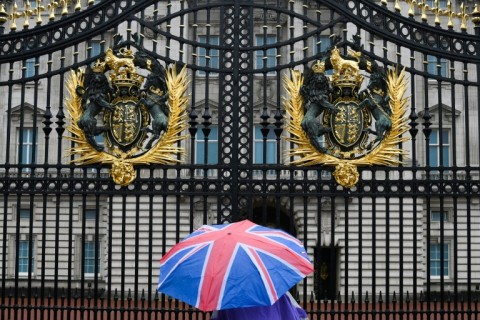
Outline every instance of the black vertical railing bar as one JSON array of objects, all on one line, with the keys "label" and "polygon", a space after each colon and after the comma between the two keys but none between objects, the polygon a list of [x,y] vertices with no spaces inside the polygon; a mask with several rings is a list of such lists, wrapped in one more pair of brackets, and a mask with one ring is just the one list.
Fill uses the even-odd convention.
[{"label": "black vertical railing bar", "polygon": [[[404,199],[401,195],[399,198],[399,232],[398,230],[399,236],[399,290],[398,288],[400,304],[399,305],[401,309],[403,309],[404,303],[404,289],[403,285],[404,277],[403,278],[404,272],[404,216]],[[413,231],[416,232],[416,230]],[[387,222],[388,224],[388,219]]]},{"label": "black vertical railing bar", "polygon": [[[391,248],[390,241],[390,232],[391,224],[389,223],[390,217],[390,197],[387,195],[385,198],[385,247],[385,297],[387,310],[391,309],[390,308],[390,296],[392,293],[390,290],[390,272],[391,268],[390,263],[390,252]],[[382,191],[389,192],[386,190],[390,184],[390,172],[386,170],[382,172],[385,174],[385,179],[382,183]],[[382,46],[383,58],[387,60],[388,52],[388,44],[387,40],[383,39]],[[397,53],[396,58],[399,59],[399,55]],[[379,169],[377,172],[381,172]],[[388,66],[383,66],[386,68]]]},{"label": "black vertical railing bar", "polygon": [[[262,93],[262,110],[260,116],[261,121],[262,145],[262,165],[266,167],[267,161],[267,141],[269,134],[269,112],[267,104],[267,71],[262,71],[261,75],[262,77],[262,84],[263,88]],[[267,53],[268,51],[267,28],[263,28],[262,33],[258,35],[262,37],[263,41],[262,55],[262,68],[265,69],[268,65],[268,57]],[[256,163],[255,154],[255,147],[254,143],[256,131],[255,124],[252,123],[252,128],[249,141],[251,146],[253,146],[250,151],[250,155],[251,163]],[[264,26],[267,26],[267,19],[268,11],[263,8],[263,22]],[[259,57],[258,50],[252,62],[254,68],[256,68],[257,60]],[[267,176],[267,170],[265,167],[262,171],[263,180],[266,180]],[[250,111],[252,122],[255,121],[254,111],[252,107]],[[257,35],[254,34],[254,45],[258,45],[257,40]],[[253,102],[253,96],[250,94],[250,101]],[[251,7],[250,9],[251,13],[253,11]],[[256,31],[252,28],[253,32]]]},{"label": "black vertical railing bar", "polygon": [[[208,173],[210,169],[208,169],[209,161],[209,142],[211,130],[210,126],[212,123],[211,119],[210,104],[210,99],[209,90],[205,90],[205,100],[204,111],[202,116],[203,120],[202,125],[202,131],[204,138],[204,155],[203,164],[206,168],[201,171],[205,180],[208,176]],[[209,8],[206,13],[205,38],[205,66],[210,68],[211,64],[210,55],[212,49],[211,48],[211,13]],[[205,71],[204,77],[205,87],[209,89],[210,83],[210,71]],[[218,135],[218,141],[220,141],[221,134],[219,128],[217,129]],[[218,156],[215,162],[216,164],[220,163]],[[220,125],[220,120],[216,122]],[[219,156],[220,153],[217,152]]]},{"label": "black vertical railing bar", "polygon": [[[276,79],[275,83],[276,87],[276,102],[274,118],[275,120],[275,127],[274,132],[276,136],[276,150],[277,152],[275,162],[276,164],[280,164],[284,163],[281,150],[282,150],[282,138],[281,138],[283,130],[283,116],[281,108],[282,93],[281,76],[281,72],[277,70],[276,75]],[[277,27],[276,30],[276,39],[281,39],[282,32],[280,27]],[[281,15],[278,11],[276,17],[276,22],[277,26],[280,26]],[[281,55],[277,51],[276,60],[276,65],[279,65],[281,60]],[[281,171],[282,170],[278,169],[275,175],[276,179],[280,179]],[[276,3],[277,8],[281,7],[280,6],[280,0],[277,0]]]},{"label": "black vertical railing bar", "polygon": [[[372,280],[372,304],[373,308],[376,308],[376,299],[377,294],[376,281],[376,270],[377,266],[376,261],[376,254],[377,242],[376,233],[377,235],[376,228],[377,215],[376,208],[377,208],[376,204],[375,197],[371,197],[372,205],[372,214],[371,218],[372,224],[372,243],[371,241],[372,249],[372,270],[371,274]],[[376,189],[377,187],[377,183],[375,182],[371,185]],[[373,173],[374,178],[375,173]]]},{"label": "black vertical railing bar", "polygon": [[[318,265],[322,262],[324,258],[321,251],[322,245],[322,232],[323,234],[322,228],[324,228],[322,217],[322,197],[320,192],[316,193],[317,205],[317,230],[316,235],[318,240],[315,247],[314,256],[314,269],[315,267],[314,275],[314,291],[319,307],[320,305],[321,291],[319,270]],[[303,301],[306,302],[306,296]],[[324,299],[325,301],[328,299]],[[316,289],[315,287],[316,283]]]},{"label": "black vertical railing bar", "polygon": [[[1,308],[0,312],[0,316],[8,315],[9,311],[6,300],[7,294],[6,282],[7,274],[7,250],[9,238],[8,233],[8,193],[4,193],[3,198],[3,217],[2,222],[3,226],[2,231],[2,266],[1,291],[1,297],[0,304]],[[7,147],[10,143],[11,117],[11,97],[12,85],[9,85],[9,93],[7,99],[7,132],[6,139]],[[9,154],[9,148],[8,146],[5,152],[6,156],[5,161],[5,173],[4,184],[9,184],[8,174]],[[11,80],[12,76],[12,72],[9,72],[9,79]],[[12,63],[10,63],[10,70],[12,70]]]},{"label": "black vertical railing bar", "polygon": [[[4,192],[3,199],[4,197],[3,206],[3,218],[2,257],[2,266],[3,264],[2,273],[1,301],[2,309],[0,315],[4,315],[4,310],[7,317],[10,312],[11,311],[7,305],[7,290],[6,286],[7,272],[7,255],[8,241],[11,239],[8,235],[8,202],[9,194]],[[9,185],[10,152],[11,138],[12,98],[13,85],[10,83],[8,87],[7,106],[6,114],[7,120],[6,145],[8,146],[5,151],[5,173],[4,184]],[[8,78],[10,82],[13,77],[13,62],[10,62],[8,71],[9,73]],[[8,262],[12,265],[11,261]],[[8,301],[10,304],[10,299]],[[5,309],[3,307],[5,304]]]},{"label": "black vertical railing bar", "polygon": [[[343,202],[344,216],[344,237],[345,245],[344,249],[345,255],[345,285],[345,295],[347,298],[350,291],[349,284],[349,268],[352,267],[348,264],[350,263],[349,258],[349,248],[350,244],[349,243],[350,239],[349,234],[349,223],[350,225],[349,217],[349,213],[350,189],[344,188]],[[355,308],[355,304],[352,304],[352,308],[351,312],[354,312]],[[347,303],[348,301],[346,298],[345,302]],[[351,290],[353,295],[354,290]],[[358,273],[358,268],[357,271]],[[348,306],[347,309],[348,311]]]},{"label": "black vertical railing bar", "polygon": [[[197,122],[198,114],[196,105],[197,97],[197,85],[198,77],[197,79],[198,71],[195,67],[191,72],[191,76],[190,97],[190,107],[188,127],[188,131],[190,135],[190,159],[186,161],[191,164],[196,164],[195,160],[196,150],[196,137],[198,121]],[[194,11],[192,14],[193,18],[191,30],[192,38],[197,40],[198,36],[197,32],[198,22],[198,12]],[[198,65],[198,47],[195,42],[191,47],[191,65],[197,67]],[[193,183],[195,176],[195,167],[191,165],[189,171],[189,175],[192,182],[191,184],[193,187]]]},{"label": "black vertical railing bar", "polygon": [[[135,231],[134,262],[135,260],[134,267],[134,281],[133,296],[134,306],[137,310],[139,306],[138,304],[140,295],[139,284],[139,262],[140,262],[139,258],[140,254],[139,255],[140,244],[139,246],[140,240],[140,199],[141,199],[138,193],[135,198]],[[151,266],[150,261],[148,261],[148,265]],[[135,317],[139,316],[135,313]]]},{"label": "black vertical railing bar", "polygon": [[81,200],[81,209],[79,213],[80,215],[79,220],[78,218],[81,229],[81,241],[78,241],[80,248],[76,248],[80,251],[79,257],[80,255],[80,267],[79,265],[80,272],[79,276],[80,280],[80,304],[81,308],[80,310],[80,314],[83,315],[83,309],[86,304],[86,298],[85,294],[86,288],[85,286],[86,282],[85,275],[86,271],[85,268],[86,250],[85,250],[87,242],[86,222],[87,202],[87,195],[83,193]]},{"label": "black vertical railing bar", "polygon": [[[438,77],[436,81],[437,92],[438,118],[439,123],[438,128],[439,156],[439,163],[440,171],[439,169],[440,176],[439,178],[442,182],[445,178],[445,173],[444,168],[449,159],[445,159],[443,152],[444,144],[446,142],[443,136],[444,125],[443,122],[443,116],[444,110],[443,110],[442,87],[442,67],[440,58],[436,56],[436,71]],[[441,310],[443,310],[444,300],[445,276],[444,264],[445,262],[445,253],[444,247],[446,247],[444,229],[444,210],[443,187],[439,187],[440,213],[440,238],[439,242],[440,252],[440,286],[439,299]],[[454,107],[452,107],[452,122],[455,122],[455,116]],[[455,142],[455,137],[450,137],[450,145]],[[428,215],[432,215],[430,211]],[[454,153],[452,157],[456,156]],[[450,155],[446,156],[450,158]]]},{"label": "black vertical railing bar", "polygon": [[[240,88],[236,85],[241,83],[241,77],[240,70],[244,68],[240,64],[241,56],[240,49],[242,46],[240,39],[241,32],[240,28],[241,18],[241,0],[236,0],[232,9],[233,15],[233,20],[229,26],[226,19],[228,8],[222,7],[223,11],[221,15],[221,22],[224,27],[232,28],[233,34],[233,39],[231,55],[231,77],[230,81],[226,80],[228,76],[224,75],[220,84],[226,86],[229,81],[232,86],[231,99],[232,97],[231,106],[232,132],[240,133]],[[239,138],[238,134],[233,134],[231,141],[232,142],[230,170],[231,174],[230,183],[230,188],[231,192],[229,197],[231,210],[230,218],[237,220],[239,207],[238,198],[239,193],[236,187],[239,185],[239,162],[240,150],[238,150],[239,142]],[[226,60],[225,53],[221,56],[222,61]],[[250,54],[248,63],[252,64],[252,57]],[[221,41],[222,47],[228,44]],[[247,39],[249,40],[247,45],[251,45],[251,39]],[[223,132],[223,128],[219,132],[220,139],[220,132]],[[226,67],[222,65],[222,68]]]},{"label": "black vertical railing bar", "polygon": [[[335,223],[336,205],[335,196],[331,196],[330,201],[330,261],[334,261],[336,258],[334,253],[336,244],[335,241]],[[336,279],[342,274],[341,269],[337,267],[333,272],[333,278]],[[330,309],[333,310],[335,309],[335,300],[331,298],[330,303]],[[338,312],[341,312],[342,304],[339,304]],[[346,270],[344,267],[343,274],[347,275],[346,274]],[[339,287],[338,291],[338,295],[341,295]],[[346,297],[344,302],[347,302]],[[332,318],[333,320],[333,314],[331,314]],[[339,246],[339,252],[341,249]],[[342,261],[336,261],[340,263]]]},{"label": "black vertical railing bar", "polygon": [[[68,279],[73,279],[73,273],[74,269],[73,265],[74,261],[73,257],[74,247],[73,223],[73,209],[74,195],[69,193],[68,197],[69,201],[68,206],[69,217],[68,218],[68,248],[67,269],[68,267],[67,275]],[[72,299],[72,281],[68,281],[67,286],[66,299],[69,304]],[[67,307],[67,315],[69,318],[72,311],[71,308],[72,306]]]},{"label": "black vertical railing bar", "polygon": [[[181,196],[179,195],[175,195],[175,205],[176,215],[175,222],[176,220],[176,225],[179,226],[181,225],[181,219],[180,212],[181,212],[180,208]],[[176,231],[176,243],[180,242],[182,239],[183,238],[180,232],[179,228],[177,228]],[[176,299],[175,300],[175,309],[178,310],[180,305],[180,301]],[[167,205],[168,204],[164,203],[165,211]]]},{"label": "black vertical railing bar", "polygon": [[[27,305],[31,306],[35,304],[32,301],[33,295],[32,297],[33,289],[32,283],[33,277],[31,276],[37,272],[34,272],[38,269],[36,259],[33,257],[38,256],[38,250],[39,249],[35,250],[35,245],[36,241],[33,241],[34,239],[33,229],[34,225],[34,195],[30,193],[29,198],[29,223],[28,238],[31,244],[29,247],[28,253],[29,261],[32,260],[35,265],[31,267],[33,271],[28,273],[27,291]],[[32,309],[27,311],[27,320],[31,319]],[[28,262],[30,265],[30,261]]]},{"label": "black vertical railing bar", "polygon": [[[389,222],[390,218],[390,197],[386,195],[385,200],[385,233],[386,231],[385,238],[386,243],[385,246],[385,268],[386,266],[385,275],[385,287],[386,305],[390,307],[390,297],[391,293],[390,288],[390,267],[391,269],[390,263],[391,245],[391,241],[390,237],[391,237],[390,231],[391,225]],[[385,178],[386,178],[385,182],[388,181],[389,172],[385,172]]]},{"label": "black vertical railing bar", "polygon": [[112,228],[113,226],[113,194],[109,194],[105,202],[108,209],[107,216],[107,233],[106,246],[107,250],[106,255],[106,261],[107,261],[105,270],[108,275],[106,279],[106,294],[105,298],[107,302],[107,314],[111,313],[112,289],[112,258],[113,252],[112,248],[113,232]]},{"label": "black vertical railing bar", "polygon": [[94,260],[94,297],[94,307],[98,307],[98,300],[100,299],[101,295],[99,291],[99,283],[102,265],[101,261],[102,243],[104,241],[103,237],[100,237],[100,224],[103,219],[103,215],[101,210],[100,201],[100,195],[95,193],[95,215],[94,238],[95,249]]},{"label": "black vertical railing bar", "polygon": [[[162,256],[166,254],[167,248],[166,244],[167,234],[166,226],[167,224],[167,218],[166,209],[167,195],[163,193],[162,198],[162,213],[161,217],[162,221],[162,243],[161,252]],[[161,294],[160,305],[162,310],[165,309],[165,303],[166,299],[165,294]],[[166,183],[162,183],[162,191],[165,184]],[[163,318],[163,312],[162,315],[162,320]]]},{"label": "black vertical railing bar", "polygon": [[[149,238],[148,245],[148,262],[150,265],[153,261],[153,251],[154,249],[152,240],[153,238],[153,229],[154,217],[153,219],[154,214],[153,210],[154,206],[154,193],[152,192],[153,188],[153,183],[149,181],[149,188],[150,192],[148,196],[148,240]],[[148,273],[147,286],[148,284],[147,293],[147,305],[149,309],[152,308],[152,301],[154,295],[152,291],[153,283],[153,268],[149,268]],[[151,314],[149,313],[147,318],[151,318]],[[152,172],[150,170],[150,175]]]},{"label": "black vertical railing bar", "polygon": [[[122,235],[121,239],[120,262],[121,271],[120,272],[120,306],[123,312],[125,307],[126,295],[125,297],[126,291],[126,285],[125,281],[126,275],[126,237]],[[120,216],[121,220],[121,234],[125,236],[126,228],[126,219],[127,195],[122,193],[121,200],[121,212],[115,212],[116,215]],[[123,313],[122,316],[123,318]]]},{"label": "black vertical railing bar", "polygon": [[[37,147],[39,139],[38,120],[38,107],[39,101],[38,90],[40,81],[38,77],[33,80],[34,85],[33,86],[33,106],[32,123],[33,121],[32,128],[32,152],[30,156],[30,160],[29,161],[32,166],[30,171],[33,178],[38,171],[35,165],[39,164],[37,160],[38,154],[38,149]],[[39,73],[39,57],[35,57],[34,74],[37,77]]]},{"label": "black vertical railing bar", "polygon": [[[61,73],[59,77],[59,83],[63,85],[59,85],[59,94],[57,103],[58,109],[57,118],[60,119],[56,122],[59,126],[62,124],[63,118],[61,118],[64,114],[63,110],[64,100],[64,88],[63,84],[65,79],[64,73]],[[57,177],[61,175],[61,168],[60,166],[63,162],[62,148],[62,144],[63,138],[61,134],[58,134],[57,157]],[[65,51],[63,48],[60,53],[61,54],[60,59],[60,68],[63,70],[65,66]],[[57,133],[61,133],[60,128],[57,128]],[[73,177],[73,168],[70,173]]]},{"label": "black vertical railing bar", "polygon": [[[431,117],[429,109],[430,109],[428,91],[429,85],[427,76],[423,75],[423,86],[425,94],[425,104],[423,112],[423,130],[425,145],[425,150],[424,154],[425,160],[424,166],[426,169],[426,179],[430,180],[432,178],[430,166],[430,155],[429,151],[430,141],[430,134],[432,129],[430,127],[431,123],[430,121]],[[431,294],[430,290],[431,284],[431,262],[430,258],[431,254],[430,235],[430,227],[431,229],[430,220],[430,190],[426,190],[426,195],[425,199],[426,205],[426,209],[423,213],[427,215],[426,220],[427,227],[426,232],[426,244],[425,242],[426,250],[426,283],[427,283],[425,296],[426,300],[426,311],[429,316],[431,305]],[[423,71],[428,74],[428,63],[426,55],[422,53],[423,63]]]},{"label": "black vertical railing bar", "polygon": [[[357,290],[359,298],[358,298],[360,305],[360,310],[362,310],[363,290],[363,277],[361,276],[363,273],[363,209],[362,207],[363,203],[361,195],[357,198],[358,204],[358,260],[358,290]],[[366,304],[366,308],[368,308],[368,304]]]}]

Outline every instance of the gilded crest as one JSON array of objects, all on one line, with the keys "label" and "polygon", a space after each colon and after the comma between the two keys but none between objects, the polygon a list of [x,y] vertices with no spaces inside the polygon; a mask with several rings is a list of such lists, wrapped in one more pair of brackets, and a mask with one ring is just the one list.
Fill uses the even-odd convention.
[{"label": "gilded crest", "polygon": [[[406,157],[406,151],[399,148],[399,144],[409,139],[403,136],[408,131],[407,100],[404,96],[407,86],[404,70],[385,69],[356,50],[348,48],[346,57],[342,55],[336,44],[340,40],[336,38],[334,44],[303,74],[298,71],[292,70],[290,78],[284,78],[285,87],[290,97],[284,101],[285,108],[290,117],[287,129],[291,135],[288,140],[296,144],[296,148],[290,149],[287,155],[293,164],[302,165],[326,165],[335,167],[333,175],[338,183],[347,188],[353,187],[358,181],[360,176],[356,167],[363,165],[401,165],[401,156]],[[370,78],[364,86],[364,78]],[[357,38],[356,49],[360,49]]]},{"label": "gilded crest", "polygon": [[[166,69],[161,63],[141,47],[134,53],[130,48],[118,47],[106,49],[105,55],[96,61],[92,66],[72,71],[67,86],[70,96],[65,103],[70,115],[70,122],[67,130],[72,134],[68,138],[75,142],[75,146],[70,150],[70,154],[75,156],[71,163],[87,165],[99,163],[111,165],[110,173],[115,183],[125,186],[134,181],[136,177],[135,164],[174,164],[182,161],[184,154],[183,148],[177,146],[177,142],[187,137],[181,134],[186,130],[186,109],[188,101],[186,94],[188,81],[185,67],[178,73],[174,64]],[[149,72],[147,76],[141,75],[139,69]]]}]

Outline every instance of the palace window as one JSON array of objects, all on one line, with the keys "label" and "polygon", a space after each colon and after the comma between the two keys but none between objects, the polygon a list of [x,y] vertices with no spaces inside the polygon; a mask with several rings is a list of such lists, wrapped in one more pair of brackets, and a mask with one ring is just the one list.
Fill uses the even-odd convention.
[{"label": "palace window", "polygon": [[98,41],[92,41],[90,44],[90,49],[88,52],[89,57],[94,57],[100,55],[102,52],[102,47],[100,42]]},{"label": "palace window", "polygon": [[445,222],[449,221],[449,213],[446,211],[440,212],[442,211],[432,211],[431,214],[431,222],[439,222],[443,220]]},{"label": "palace window", "polygon": [[20,219],[29,220],[32,214],[32,210],[28,208],[22,208],[18,209],[18,214]]},{"label": "palace window", "polygon": [[[219,63],[219,49],[214,49],[202,47],[198,47],[198,66],[205,67],[209,67],[214,69],[218,69],[220,64]],[[210,36],[203,35],[198,37],[198,43],[205,44],[214,45],[218,46],[220,41],[219,36]],[[199,71],[198,75],[204,76],[205,72],[203,71]],[[215,74],[215,75],[218,73],[210,73],[210,75]]]},{"label": "palace window", "polygon": [[438,58],[434,56],[428,54],[427,59],[427,71],[429,74],[443,76],[441,77],[446,77],[447,73],[447,60],[442,58]]},{"label": "palace window", "polygon": [[330,36],[324,35],[318,35],[314,40],[313,47],[313,51],[314,55],[316,55],[322,52],[324,52],[329,48],[331,44],[331,40]]},{"label": "palace window", "polygon": [[441,166],[448,167],[450,158],[450,135],[449,130],[443,128],[440,135],[440,129],[432,129],[430,136],[428,149],[429,157],[429,166],[433,167],[437,167]]},{"label": "palace window", "polygon": [[25,70],[25,77],[31,77],[35,75],[35,58],[30,58],[25,61],[25,66],[24,64]]},{"label": "palace window", "polygon": [[85,209],[84,213],[85,215],[85,220],[90,221],[95,221],[97,216],[97,210],[95,209]]},{"label": "palace window", "polygon": [[[438,7],[442,8],[446,8],[447,4],[447,0],[438,0]],[[437,7],[436,6],[436,1],[434,0],[426,0],[426,4],[431,8]]]},{"label": "palace window", "polygon": [[[201,128],[196,132],[195,161],[196,164],[209,164],[209,165],[218,163],[218,126],[209,126],[210,131],[208,135],[208,140]],[[215,174],[215,170],[208,170],[207,174],[210,176]],[[196,171],[197,175],[203,174],[203,170],[200,169]]]},{"label": "palace window", "polygon": [[[256,68],[258,69],[275,67],[276,63],[277,49],[275,48],[268,48],[270,49],[258,50],[255,52]],[[256,46],[260,46],[269,45],[277,43],[277,39],[276,35],[256,35],[255,40],[256,38]],[[269,74],[273,74],[275,72],[269,72]]]},{"label": "palace window", "polygon": [[18,263],[18,271],[19,275],[27,276],[29,273],[33,273],[35,264],[35,251],[34,242],[28,239],[23,239],[25,240],[20,240],[18,244],[19,248],[17,257]]},{"label": "palace window", "polygon": [[[272,127],[268,129],[266,140],[264,138],[262,131],[261,132],[262,126],[260,125],[256,125],[254,135],[254,164],[277,164],[277,144],[276,135]],[[264,150],[266,155],[264,156]]]},{"label": "palace window", "polygon": [[[450,243],[430,243],[430,274],[431,278],[440,278],[442,275],[442,267],[443,269],[443,276],[448,279],[449,275],[449,266],[450,256],[449,252],[450,247]],[[441,255],[441,251],[443,251],[443,258]]]},{"label": "palace window", "polygon": [[100,275],[100,249],[99,242],[94,240],[88,241],[88,240],[84,242],[84,259],[83,263],[84,267],[84,275],[88,277],[94,277],[96,271]]},{"label": "palace window", "polygon": [[[17,155],[19,164],[27,165],[36,163],[37,151],[37,140],[36,129],[32,128],[23,128],[22,130],[18,129],[17,132]],[[27,172],[31,170],[28,168],[24,168],[23,171]]]}]

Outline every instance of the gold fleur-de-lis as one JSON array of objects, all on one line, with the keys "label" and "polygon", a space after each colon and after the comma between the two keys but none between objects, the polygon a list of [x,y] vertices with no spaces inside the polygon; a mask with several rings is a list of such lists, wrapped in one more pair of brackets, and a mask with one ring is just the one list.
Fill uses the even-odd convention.
[{"label": "gold fleur-de-lis", "polygon": [[10,25],[10,29],[13,31],[15,31],[17,28],[16,23],[16,19],[17,19],[21,17],[21,13],[18,12],[18,6],[16,2],[15,2],[13,6],[12,12],[9,16],[9,19],[12,21]]},{"label": "gold fleur-de-lis", "polygon": [[81,10],[81,0],[77,0],[76,3],[74,10],[77,11]]},{"label": "gold fleur-de-lis", "polygon": [[439,6],[438,0],[434,0],[434,6],[431,10],[435,15],[435,23],[436,25],[440,25],[440,19],[439,17],[441,13],[441,10]]},{"label": "gold fleur-de-lis", "polygon": [[410,17],[414,17],[415,13],[415,6],[417,2],[416,0],[409,0],[405,1],[409,4],[409,9],[408,14]]},{"label": "gold fleur-de-lis", "polygon": [[36,23],[37,25],[41,25],[42,23],[42,19],[41,14],[44,10],[45,12],[45,7],[42,5],[41,4],[42,0],[36,0],[37,5],[35,9],[34,10],[34,14],[38,15],[37,16]]},{"label": "gold fleur-de-lis", "polygon": [[67,0],[60,0],[60,2],[59,3],[62,8],[62,13],[61,11],[62,16],[64,16],[68,14],[68,4]]},{"label": "gold fleur-de-lis", "polygon": [[52,21],[55,19],[55,12],[56,8],[60,5],[55,0],[51,0],[50,4],[48,4],[48,10],[50,11],[49,20]]},{"label": "gold fleur-de-lis", "polygon": [[26,1],[25,4],[25,8],[23,12],[24,20],[23,26],[24,28],[28,28],[29,26],[29,17],[33,15],[34,13],[34,12],[31,8],[31,6],[30,1]]},{"label": "gold fleur-de-lis", "polygon": [[453,22],[452,17],[456,16],[456,14],[452,9],[452,2],[449,0],[447,3],[446,15],[448,16],[448,23],[447,25],[449,29],[452,29],[453,27]]},{"label": "gold fleur-de-lis", "polygon": [[422,21],[426,22],[427,20],[427,16],[426,11],[428,7],[427,3],[426,5],[426,0],[422,0],[418,5],[421,10],[421,17]]}]

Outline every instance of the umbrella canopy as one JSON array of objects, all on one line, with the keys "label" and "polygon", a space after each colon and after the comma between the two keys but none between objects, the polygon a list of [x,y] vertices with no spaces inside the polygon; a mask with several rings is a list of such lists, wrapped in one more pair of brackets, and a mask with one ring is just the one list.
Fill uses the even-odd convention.
[{"label": "umbrella canopy", "polygon": [[174,246],[160,261],[160,274],[158,290],[192,305],[202,310],[207,311],[244,307],[271,305],[294,285],[314,270],[304,247],[300,241],[282,230],[273,229],[257,225],[247,219],[240,222],[224,225],[205,225]]}]

